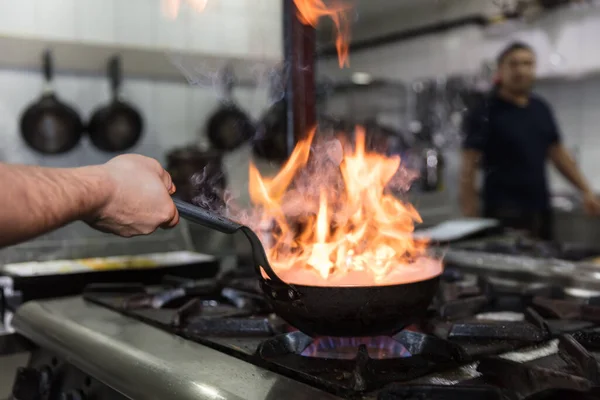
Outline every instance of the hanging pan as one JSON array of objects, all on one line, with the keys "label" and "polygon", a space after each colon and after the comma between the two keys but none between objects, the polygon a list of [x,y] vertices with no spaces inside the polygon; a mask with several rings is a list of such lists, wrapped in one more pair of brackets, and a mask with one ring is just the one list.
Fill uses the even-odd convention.
[{"label": "hanging pan", "polygon": [[122,152],[130,149],[138,142],[142,135],[143,127],[143,119],[139,111],[134,107],[125,101],[120,91],[122,81],[121,64],[120,57],[114,56],[109,61],[107,67],[107,74],[110,81],[112,92],[112,101],[108,104],[99,108],[93,113],[88,126],[88,132],[92,143],[99,149],[106,152]]},{"label": "hanging pan", "polygon": [[38,100],[27,107],[20,118],[20,129],[22,137],[29,147],[43,154],[60,154],[72,150],[79,142],[84,130],[84,126],[80,117],[76,110],[63,102],[56,96],[53,86],[53,63],[51,51],[47,50],[43,55],[43,71],[45,79],[45,85],[42,95]]}]

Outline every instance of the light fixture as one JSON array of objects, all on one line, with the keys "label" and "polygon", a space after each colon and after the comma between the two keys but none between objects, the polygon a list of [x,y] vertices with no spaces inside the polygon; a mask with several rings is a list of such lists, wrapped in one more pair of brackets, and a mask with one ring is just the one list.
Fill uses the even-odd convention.
[{"label": "light fixture", "polygon": [[353,72],[351,79],[354,84],[361,85],[367,85],[371,83],[372,82],[372,78],[370,74],[362,72],[355,72],[354,74]]}]

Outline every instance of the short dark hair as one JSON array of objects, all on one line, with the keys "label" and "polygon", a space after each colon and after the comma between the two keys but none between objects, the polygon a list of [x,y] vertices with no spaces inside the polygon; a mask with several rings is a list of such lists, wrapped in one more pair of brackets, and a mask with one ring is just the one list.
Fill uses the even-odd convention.
[{"label": "short dark hair", "polygon": [[535,54],[533,48],[529,45],[523,42],[516,41],[511,43],[502,50],[497,57],[497,64],[500,65],[506,58],[508,56],[515,51],[520,50],[526,50],[534,54]]}]

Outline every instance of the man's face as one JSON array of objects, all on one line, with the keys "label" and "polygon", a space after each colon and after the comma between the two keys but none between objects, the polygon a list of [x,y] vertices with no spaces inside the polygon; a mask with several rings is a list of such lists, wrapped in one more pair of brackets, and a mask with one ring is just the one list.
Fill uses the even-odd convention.
[{"label": "man's face", "polygon": [[519,49],[511,52],[507,55],[499,66],[499,75],[502,86],[512,92],[519,93],[528,93],[531,89],[535,80],[535,55],[530,51],[526,49]]}]

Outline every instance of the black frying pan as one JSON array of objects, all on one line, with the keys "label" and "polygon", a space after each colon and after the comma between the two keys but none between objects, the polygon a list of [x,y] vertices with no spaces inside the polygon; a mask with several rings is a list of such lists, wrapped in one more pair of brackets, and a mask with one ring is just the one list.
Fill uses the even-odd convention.
[{"label": "black frying pan", "polygon": [[20,118],[20,128],[23,139],[33,149],[43,154],[60,154],[72,150],[79,142],[84,130],[84,125],[77,112],[70,106],[62,102],[56,95],[52,87],[53,71],[53,65],[51,53],[48,49],[43,55],[43,70],[46,82],[46,87],[40,99],[27,107]]},{"label": "black frying pan", "polygon": [[256,136],[253,142],[253,152],[256,157],[270,161],[282,163],[288,158],[287,145],[287,107],[284,99],[277,101],[267,110],[258,123]]},{"label": "black frying pan", "polygon": [[223,93],[222,105],[212,115],[208,120],[206,126],[206,134],[213,148],[217,150],[226,152],[235,150],[254,136],[255,132],[255,128],[253,123],[249,116],[238,107],[233,97],[233,91],[236,79],[234,72],[231,66],[226,66],[220,73],[220,88]]},{"label": "black frying pan", "polygon": [[[313,336],[371,336],[395,333],[424,315],[437,290],[440,277],[436,277],[413,283],[384,286],[356,287],[323,287],[287,284],[278,277],[270,266],[262,244],[254,232],[249,228],[178,199],[174,199],[180,216],[192,222],[226,233],[231,234],[241,231],[248,239],[252,246],[255,268],[261,282],[261,288],[276,313],[286,321],[306,334]],[[269,278],[263,277],[260,267]]]},{"label": "black frying pan", "polygon": [[233,103],[229,103],[221,106],[209,119],[206,126],[206,134],[213,148],[220,151],[233,151],[249,140],[255,134],[255,127],[250,119],[238,106]]},{"label": "black frying pan", "polygon": [[88,125],[88,132],[92,143],[99,149],[106,152],[120,152],[128,150],[136,144],[142,135],[143,127],[143,119],[140,113],[136,109],[121,98],[119,91],[121,84],[121,65],[119,56],[114,56],[109,61],[107,67],[107,73],[110,80],[113,98],[111,103],[105,106],[98,108],[93,114]]}]

